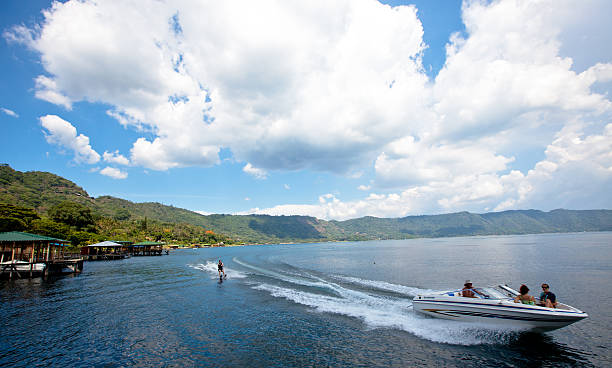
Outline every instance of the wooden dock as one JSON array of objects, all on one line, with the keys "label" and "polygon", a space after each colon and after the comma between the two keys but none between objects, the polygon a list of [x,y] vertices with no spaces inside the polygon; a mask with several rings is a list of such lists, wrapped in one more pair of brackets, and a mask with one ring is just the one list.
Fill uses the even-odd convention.
[{"label": "wooden dock", "polygon": [[58,275],[70,273],[80,273],[83,269],[83,263],[84,259],[79,255],[71,254],[64,252],[64,248],[69,242],[65,240],[39,235],[20,232],[5,232],[0,234],[0,277],[5,277],[10,279],[17,278],[30,278],[34,277]]},{"label": "wooden dock", "polygon": [[4,278],[13,279],[55,276],[74,273],[78,273],[82,272],[83,268],[84,259],[79,258],[77,259],[56,259],[48,261],[8,263],[8,262],[0,264],[0,277]]},{"label": "wooden dock", "polygon": [[119,253],[100,253],[98,254],[89,254],[83,255],[83,258],[87,261],[93,261],[114,260],[118,260],[128,258],[131,256],[129,254]]}]

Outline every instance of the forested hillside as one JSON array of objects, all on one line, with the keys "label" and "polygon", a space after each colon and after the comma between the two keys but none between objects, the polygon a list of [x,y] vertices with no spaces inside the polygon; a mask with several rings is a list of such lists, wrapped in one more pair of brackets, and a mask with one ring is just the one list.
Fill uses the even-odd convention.
[{"label": "forested hillside", "polygon": [[[535,210],[510,211],[479,214],[465,212],[428,216],[412,216],[401,218],[386,218],[366,217],[344,221],[327,221],[306,216],[229,215],[219,214],[205,216],[188,210],[156,203],[137,203],[109,196],[93,198],[82,188],[70,181],[53,174],[44,172],[19,172],[3,164],[0,168],[0,204],[19,206],[14,213],[5,206],[5,214],[0,213],[0,226],[5,229],[20,223],[30,226],[30,230],[50,234],[55,225],[49,221],[61,223],[61,212],[89,209],[93,220],[81,227],[71,225],[73,238],[85,242],[105,238],[112,238],[118,240],[146,239],[188,243],[234,242],[239,243],[312,242],[340,240],[398,239],[420,237],[437,237],[504,234],[595,231],[612,231],[612,210],[557,210],[546,212]],[[22,220],[14,218],[22,215],[27,217]],[[40,218],[33,220],[32,214]],[[55,229],[56,234],[63,233]]]}]

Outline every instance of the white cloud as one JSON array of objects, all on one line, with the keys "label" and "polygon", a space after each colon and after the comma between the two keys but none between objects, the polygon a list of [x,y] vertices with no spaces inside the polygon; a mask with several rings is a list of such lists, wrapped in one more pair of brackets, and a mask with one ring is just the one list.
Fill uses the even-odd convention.
[{"label": "white cloud", "polygon": [[103,160],[106,162],[113,163],[121,165],[129,165],[130,163],[128,159],[124,156],[119,153],[118,151],[112,152],[105,151],[103,154]]},{"label": "white cloud", "polygon": [[546,158],[538,163],[526,175],[514,169],[506,174],[455,175],[451,180],[431,181],[423,185],[417,185],[396,193],[380,194],[372,193],[364,199],[352,201],[343,201],[331,194],[320,195],[318,204],[292,205],[281,205],[269,208],[251,210],[251,213],[277,215],[303,214],[325,219],[336,219],[341,220],[368,215],[380,217],[399,217],[411,215],[443,213],[462,211],[482,212],[515,209],[535,208],[546,210],[561,208],[586,209],[612,207],[612,198],[606,195],[612,185],[612,124],[608,124],[600,133],[585,135],[581,125],[573,125],[560,132],[546,150]]},{"label": "white cloud", "polygon": [[508,200],[500,204],[496,209],[519,208],[527,205],[537,208],[574,208],[583,209],[612,207],[612,200],[606,193],[612,185],[612,124],[605,125],[601,133],[585,135],[581,124],[568,126],[556,135],[555,140],[546,148],[546,158],[536,164],[534,168],[528,171],[527,175],[518,174],[513,185],[518,186]]},{"label": "white cloud", "polygon": [[97,152],[93,150],[89,143],[89,138],[82,134],[77,135],[77,130],[72,124],[55,115],[46,115],[39,118],[42,127],[47,130],[43,132],[48,143],[72,150],[74,153],[74,160],[78,163],[82,163],[95,164],[100,160],[100,156]]},{"label": "white cloud", "polygon": [[17,118],[20,116],[17,113],[9,109],[5,108],[0,108],[0,112],[1,111],[7,115],[8,115],[12,117]]},{"label": "white cloud", "polygon": [[253,176],[258,179],[266,179],[267,177],[267,172],[264,170],[253,166],[249,163],[248,163],[243,167],[243,171],[248,174]]},{"label": "white cloud", "polygon": [[187,0],[168,3],[150,1],[147,6],[136,2],[57,2],[48,10],[38,32],[26,32],[18,26],[11,35],[39,52],[47,74],[37,78],[37,97],[70,108],[73,101],[99,101],[113,106],[109,113],[123,124],[147,127],[157,135],[151,140],[142,138],[134,142],[132,163],[157,170],[193,165],[211,165],[219,162],[217,155],[220,147],[229,147],[236,158],[264,169],[299,169],[308,167],[339,172],[349,172],[365,160],[372,160],[379,145],[410,129],[409,117],[415,116],[424,97],[427,78],[421,71],[419,57],[424,47],[422,40],[423,29],[413,7],[392,8],[371,0],[299,3],[242,1],[226,3]]},{"label": "white cloud", "polygon": [[360,185],[356,188],[359,190],[363,191],[367,191],[371,189],[371,186],[369,185]]},{"label": "white cloud", "polygon": [[289,184],[284,184],[284,186],[283,186],[286,190],[290,190],[291,188]]},{"label": "white cloud", "polygon": [[72,110],[72,101],[58,89],[56,81],[50,78],[41,75],[36,78],[36,89],[35,96],[40,99],[47,101],[54,104],[63,106],[68,110]]},{"label": "white cloud", "polygon": [[23,25],[16,25],[12,29],[3,31],[3,36],[7,41],[9,43],[16,43],[23,44],[27,46],[32,46],[34,43],[34,31],[30,29]]},{"label": "white cloud", "polygon": [[57,2],[44,15],[44,22],[31,30],[19,25],[3,34],[6,40],[23,43],[40,54],[45,73],[36,79],[36,96],[69,109],[78,101],[102,102],[111,106],[108,114],[125,126],[150,133],[150,138],[138,138],[130,151],[130,163],[154,170],[218,164],[222,147],[231,151],[233,160],[246,163],[242,171],[262,179],[275,170],[323,170],[354,177],[375,168],[374,181],[358,189],[383,191],[356,201],[344,202],[334,196],[322,196],[315,205],[273,207],[272,212],[304,210],[329,216],[395,215],[469,209],[476,211],[521,207],[556,207],[560,203],[577,206],[584,202],[563,197],[586,198],[571,186],[586,185],[594,191],[588,203],[609,203],[611,196],[604,187],[612,174],[605,167],[605,153],[584,147],[603,145],[612,113],[612,105],[608,97],[612,73],[610,48],[612,27],[602,14],[612,6],[604,0],[465,1],[461,11],[467,32],[452,36],[448,43],[446,64],[434,80],[428,79],[422,67],[423,29],[414,6],[390,7],[373,0],[352,0],[296,2],[208,1],[182,0],[171,2]]},{"label": "white cloud", "polygon": [[507,164],[514,160],[497,154],[483,144],[476,144],[472,141],[468,142],[451,144],[433,144],[429,142],[415,142],[414,137],[406,137],[388,145],[389,152],[382,152],[375,162],[375,167],[379,184],[385,184],[391,186],[400,186],[424,184],[432,182],[450,181],[460,176],[468,174],[474,175],[496,173],[507,169]]},{"label": "white cloud", "polygon": [[100,174],[110,177],[114,179],[126,179],[128,176],[127,172],[122,171],[119,169],[111,167],[105,167],[104,169],[100,170]]}]

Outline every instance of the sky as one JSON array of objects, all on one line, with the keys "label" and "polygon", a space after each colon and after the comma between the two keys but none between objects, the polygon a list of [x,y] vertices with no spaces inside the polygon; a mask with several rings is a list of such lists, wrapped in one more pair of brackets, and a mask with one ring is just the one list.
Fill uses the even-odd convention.
[{"label": "sky", "polygon": [[20,171],[48,171],[74,181],[92,196],[110,195],[136,202],[157,202],[204,213],[306,215],[328,220],[342,220],[365,216],[398,217],[467,211],[478,213],[519,209],[612,209],[612,29],[612,2],[605,0],[394,1],[358,0],[293,0],[229,1],[179,0],[74,1],[6,0],[0,2],[0,161]]}]

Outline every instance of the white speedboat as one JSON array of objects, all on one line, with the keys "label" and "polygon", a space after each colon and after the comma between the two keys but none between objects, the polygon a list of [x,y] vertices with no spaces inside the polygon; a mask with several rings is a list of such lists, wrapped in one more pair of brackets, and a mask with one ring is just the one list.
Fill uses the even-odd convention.
[{"label": "white speedboat", "polygon": [[414,310],[433,317],[454,320],[491,324],[544,332],[561,328],[588,317],[586,313],[566,304],[558,303],[557,308],[548,308],[536,305],[528,305],[514,302],[514,298],[518,292],[504,285],[498,285],[499,290],[492,288],[473,288],[476,298],[463,297],[460,290],[414,296],[413,305]]}]

